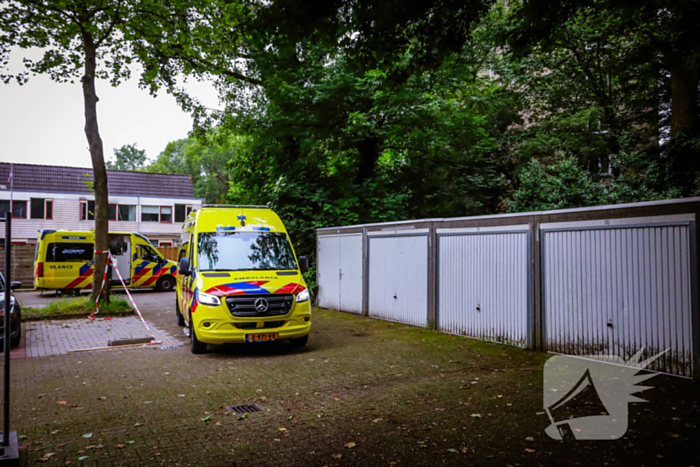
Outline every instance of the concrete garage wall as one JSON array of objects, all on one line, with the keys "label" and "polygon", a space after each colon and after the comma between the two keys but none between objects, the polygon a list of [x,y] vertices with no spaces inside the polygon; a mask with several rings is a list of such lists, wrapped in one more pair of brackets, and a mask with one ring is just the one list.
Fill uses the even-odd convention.
[{"label": "concrete garage wall", "polygon": [[[563,210],[456,218],[440,218],[317,229],[318,245],[329,235],[361,234],[362,246],[353,250],[362,258],[362,315],[430,327],[457,334],[558,353],[612,355],[627,359],[644,346],[648,354],[669,349],[668,353],[652,369],[700,380],[700,319],[698,309],[697,217],[700,212],[700,198],[683,199]],[[379,248],[375,238],[412,235],[425,239],[421,244],[397,246],[386,244]],[[425,276],[415,281],[406,256],[425,263]],[[331,274],[317,277],[321,296],[337,287]],[[402,289],[403,304],[392,308],[385,298],[387,289]],[[327,255],[319,254],[317,271],[328,270]],[[321,299],[320,305],[347,311],[340,300],[335,307]]]}]

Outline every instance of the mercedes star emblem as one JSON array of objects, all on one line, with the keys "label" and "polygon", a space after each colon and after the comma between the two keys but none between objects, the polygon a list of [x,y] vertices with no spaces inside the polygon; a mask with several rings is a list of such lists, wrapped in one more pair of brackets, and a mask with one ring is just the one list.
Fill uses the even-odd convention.
[{"label": "mercedes star emblem", "polygon": [[269,304],[267,300],[263,298],[259,298],[255,301],[254,306],[255,304],[255,310],[259,313],[264,313],[268,310],[269,306]]}]

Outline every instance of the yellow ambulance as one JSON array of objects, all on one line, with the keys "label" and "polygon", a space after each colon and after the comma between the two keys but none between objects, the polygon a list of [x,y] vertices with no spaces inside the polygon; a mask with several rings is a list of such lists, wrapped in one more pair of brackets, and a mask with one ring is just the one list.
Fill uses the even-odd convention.
[{"label": "yellow ambulance", "polygon": [[189,336],[191,351],[195,353],[205,352],[207,344],[217,344],[272,341],[290,339],[293,346],[306,346],[311,326],[310,296],[301,273],[308,271],[307,257],[297,258],[283,224],[277,215],[266,206],[204,205],[202,209],[195,211],[185,221],[179,255],[176,308],[178,324],[185,327],[185,334]]},{"label": "yellow ambulance", "polygon": [[[91,289],[94,269],[94,232],[84,231],[52,230],[42,230],[39,236],[35,256],[35,289],[54,289],[68,295],[79,294],[81,289]],[[161,291],[168,291],[174,289],[178,263],[165,259],[146,237],[137,233],[109,233],[109,249],[118,266],[111,271],[111,284],[119,284],[118,271],[128,287],[152,287]]]}]

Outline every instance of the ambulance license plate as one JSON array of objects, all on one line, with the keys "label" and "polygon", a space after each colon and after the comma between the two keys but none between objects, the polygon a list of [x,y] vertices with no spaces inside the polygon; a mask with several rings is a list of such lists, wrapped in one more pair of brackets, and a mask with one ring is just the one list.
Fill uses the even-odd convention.
[{"label": "ambulance license plate", "polygon": [[255,334],[246,334],[246,342],[254,342],[273,341],[279,339],[279,333],[259,333]]}]

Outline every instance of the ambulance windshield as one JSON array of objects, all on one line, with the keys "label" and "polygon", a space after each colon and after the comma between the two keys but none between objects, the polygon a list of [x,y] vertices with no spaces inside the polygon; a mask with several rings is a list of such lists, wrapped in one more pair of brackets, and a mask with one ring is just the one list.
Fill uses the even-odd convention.
[{"label": "ambulance windshield", "polygon": [[262,270],[296,270],[297,268],[292,249],[286,234],[278,232],[248,232],[218,231],[220,232],[202,232],[198,234],[198,257],[197,265],[199,271],[239,271]]}]

